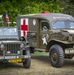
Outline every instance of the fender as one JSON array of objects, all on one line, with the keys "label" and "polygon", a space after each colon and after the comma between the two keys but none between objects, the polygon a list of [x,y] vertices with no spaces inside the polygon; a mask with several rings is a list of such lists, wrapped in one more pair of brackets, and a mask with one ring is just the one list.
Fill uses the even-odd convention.
[{"label": "fender", "polygon": [[64,47],[62,48],[68,47],[66,46],[70,47],[67,45],[71,45],[69,46],[74,45],[74,43],[69,43],[66,41],[62,41],[54,39],[50,39],[52,40],[49,40],[47,45],[46,48],[46,52],[48,52],[51,46],[55,44],[59,44],[59,45]]}]

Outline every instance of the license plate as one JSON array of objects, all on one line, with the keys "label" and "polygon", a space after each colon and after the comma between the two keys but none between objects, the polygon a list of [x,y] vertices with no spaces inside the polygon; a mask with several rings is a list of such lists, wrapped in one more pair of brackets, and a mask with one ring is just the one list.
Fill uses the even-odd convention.
[{"label": "license plate", "polygon": [[74,50],[65,50],[65,53],[68,54],[74,54]]},{"label": "license plate", "polygon": [[18,58],[14,59],[10,59],[9,62],[22,62],[22,59],[21,58]]}]

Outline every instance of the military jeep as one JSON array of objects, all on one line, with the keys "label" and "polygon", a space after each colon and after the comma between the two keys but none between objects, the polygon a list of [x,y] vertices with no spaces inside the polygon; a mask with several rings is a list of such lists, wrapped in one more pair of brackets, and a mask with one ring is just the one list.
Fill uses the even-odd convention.
[{"label": "military jeep", "polygon": [[41,14],[32,14],[22,15],[18,16],[18,21],[19,23],[21,18],[26,19],[28,19],[28,25],[27,38],[26,36],[27,40],[28,41],[29,41],[31,51],[36,50],[40,51],[44,51],[49,52],[49,59],[52,66],[57,67],[61,67],[64,63],[64,58],[68,58],[69,59],[73,58],[74,54],[74,18],[71,16],[66,14],[58,13],[47,13],[43,14],[39,13]]},{"label": "military jeep", "polygon": [[24,68],[30,68],[31,62],[30,48],[28,42],[27,42],[22,38],[20,34],[20,30],[18,30],[18,27],[14,27],[6,26],[8,27],[4,26],[1,26],[0,29],[0,61],[4,63],[7,62],[13,63],[16,62],[21,63],[22,61]]}]

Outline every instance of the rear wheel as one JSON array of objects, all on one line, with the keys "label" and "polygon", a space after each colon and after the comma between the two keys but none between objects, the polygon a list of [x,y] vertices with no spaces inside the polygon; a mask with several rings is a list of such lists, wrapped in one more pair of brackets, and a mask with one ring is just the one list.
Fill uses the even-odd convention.
[{"label": "rear wheel", "polygon": [[62,47],[58,45],[53,45],[50,49],[49,56],[51,65],[55,67],[61,67],[63,65],[64,61],[64,53]]},{"label": "rear wheel", "polygon": [[23,61],[23,64],[24,68],[30,68],[31,63],[31,59],[30,48],[27,48],[24,52],[25,56],[26,55],[30,57],[24,60],[26,61]]}]

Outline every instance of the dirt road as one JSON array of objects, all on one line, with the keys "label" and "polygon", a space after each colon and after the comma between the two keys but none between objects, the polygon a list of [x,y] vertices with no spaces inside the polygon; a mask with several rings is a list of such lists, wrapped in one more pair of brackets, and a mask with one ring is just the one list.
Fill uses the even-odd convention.
[{"label": "dirt road", "polygon": [[41,55],[37,56],[32,56],[32,61],[30,69],[24,69],[22,64],[20,63],[7,63],[6,65],[1,63],[0,64],[0,75],[74,75],[74,58],[70,60],[65,60],[65,65],[64,63],[63,67],[59,68],[52,67],[50,64],[49,59],[47,55]]}]

